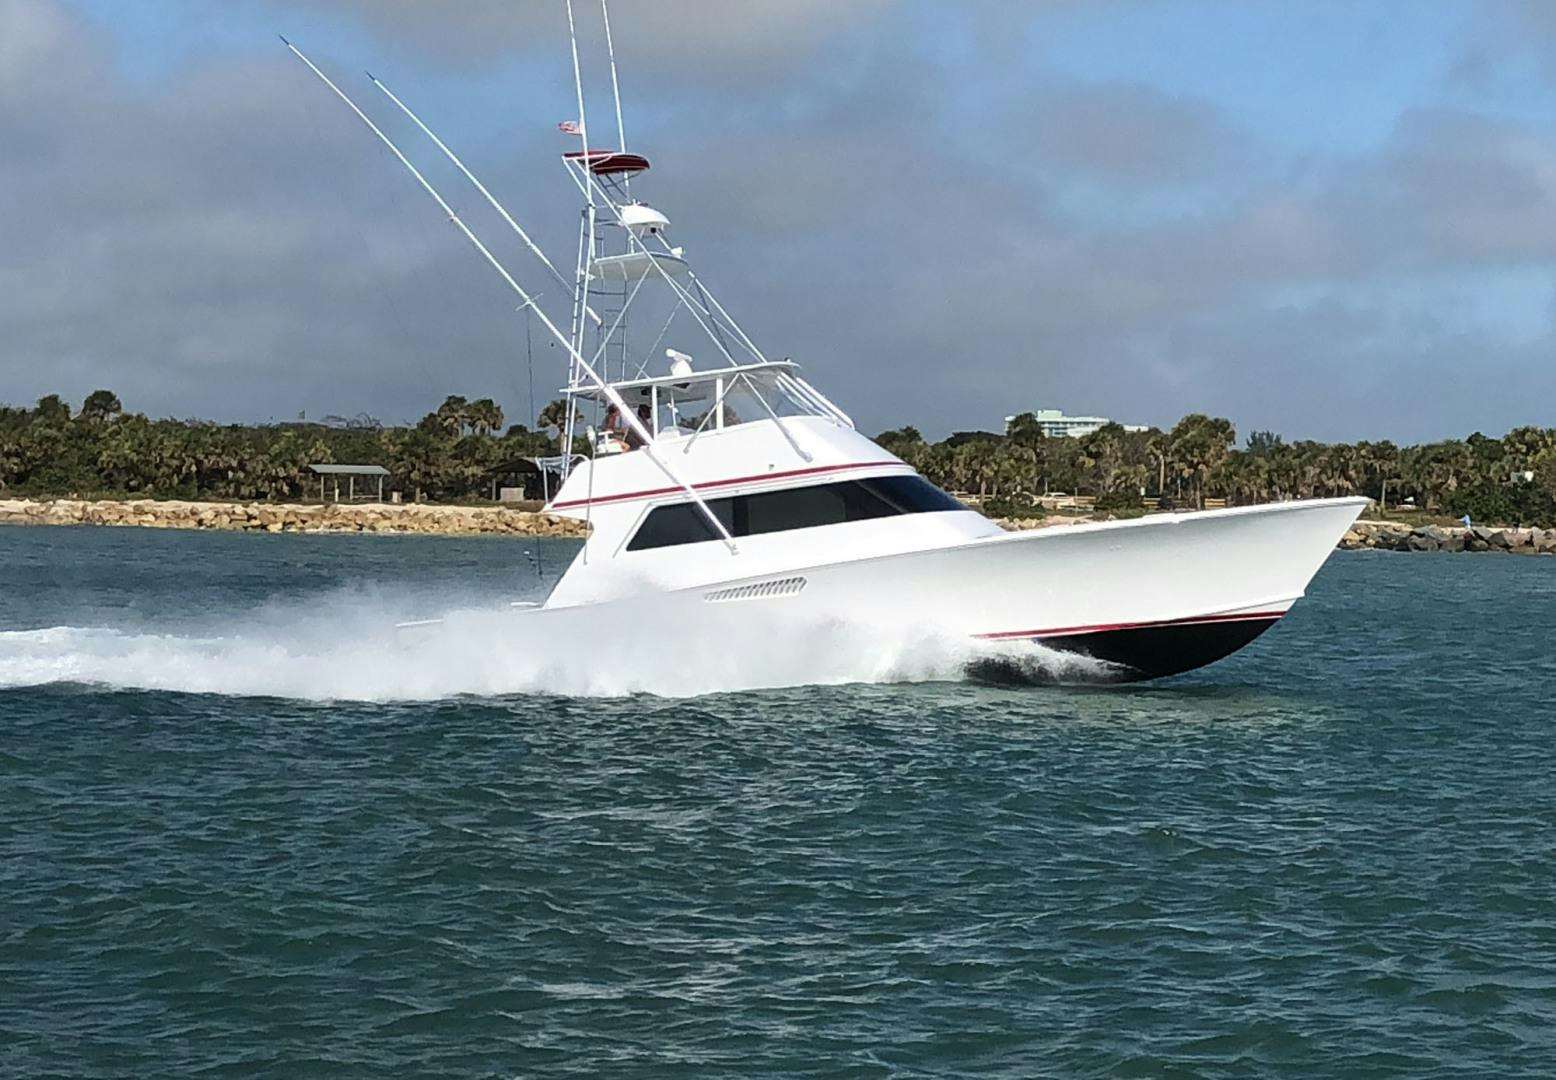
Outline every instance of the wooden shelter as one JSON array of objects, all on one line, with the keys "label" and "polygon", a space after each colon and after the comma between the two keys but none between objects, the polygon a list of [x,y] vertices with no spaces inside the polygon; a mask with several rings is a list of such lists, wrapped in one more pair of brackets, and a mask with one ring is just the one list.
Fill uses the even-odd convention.
[{"label": "wooden shelter", "polygon": [[340,477],[347,477],[347,501],[356,501],[355,488],[355,480],[359,477],[371,477],[377,480],[377,493],[374,501],[383,502],[383,490],[384,478],[390,475],[389,470],[379,465],[311,464],[308,468],[320,478],[320,501],[328,501],[326,494],[326,482],[333,478],[333,493],[335,502],[341,502]]}]

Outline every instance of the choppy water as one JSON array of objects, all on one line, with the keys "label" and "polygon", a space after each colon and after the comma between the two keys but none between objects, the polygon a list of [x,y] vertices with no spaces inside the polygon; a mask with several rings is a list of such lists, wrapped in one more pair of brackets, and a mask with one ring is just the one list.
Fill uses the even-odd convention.
[{"label": "choppy water", "polygon": [[[944,642],[774,631],[759,642],[599,629],[604,648],[637,647],[601,674],[581,642],[503,639],[508,616],[475,610],[410,651],[383,624],[450,608],[479,609],[539,591],[527,542],[0,528],[0,1075],[891,1076],[1553,1075],[1556,1061],[1556,662],[1551,649],[1556,560],[1340,552],[1285,623],[1229,662],[1168,683],[1094,690],[973,686]],[[772,686],[808,670],[832,685],[705,694],[712,686]],[[557,571],[570,546],[539,547],[544,574]]]}]

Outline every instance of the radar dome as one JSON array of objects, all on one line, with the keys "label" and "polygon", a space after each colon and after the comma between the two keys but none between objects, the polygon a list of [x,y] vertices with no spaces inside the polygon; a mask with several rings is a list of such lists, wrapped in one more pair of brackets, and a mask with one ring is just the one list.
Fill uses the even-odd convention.
[{"label": "radar dome", "polygon": [[666,216],[649,206],[639,203],[632,203],[621,207],[620,216],[623,224],[637,235],[659,235],[668,228],[669,222]]}]

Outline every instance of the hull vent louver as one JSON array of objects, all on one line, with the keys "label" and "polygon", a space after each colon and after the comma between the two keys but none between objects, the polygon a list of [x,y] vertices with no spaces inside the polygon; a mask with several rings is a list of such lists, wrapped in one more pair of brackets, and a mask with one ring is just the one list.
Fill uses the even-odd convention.
[{"label": "hull vent louver", "polygon": [[802,577],[790,577],[712,591],[704,594],[704,601],[714,603],[777,598],[794,596],[801,592],[808,582]]}]

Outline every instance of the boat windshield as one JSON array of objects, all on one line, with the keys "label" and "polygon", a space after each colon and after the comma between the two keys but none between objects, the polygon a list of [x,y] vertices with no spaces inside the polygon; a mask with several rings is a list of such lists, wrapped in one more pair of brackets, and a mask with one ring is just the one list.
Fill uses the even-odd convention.
[{"label": "boat windshield", "polygon": [[807,399],[797,386],[783,384],[770,373],[739,374],[712,384],[681,389],[674,386],[661,388],[658,395],[660,425],[656,433],[695,432],[724,429],[746,423],[778,417],[826,415],[826,411],[816,402]]},{"label": "boat windshield", "polygon": [[[852,426],[847,417],[795,373],[792,363],[778,362],[615,383],[614,388],[656,439],[687,437],[764,420],[801,416],[822,416]],[[593,403],[604,419],[609,415],[598,391],[579,396]]]}]

